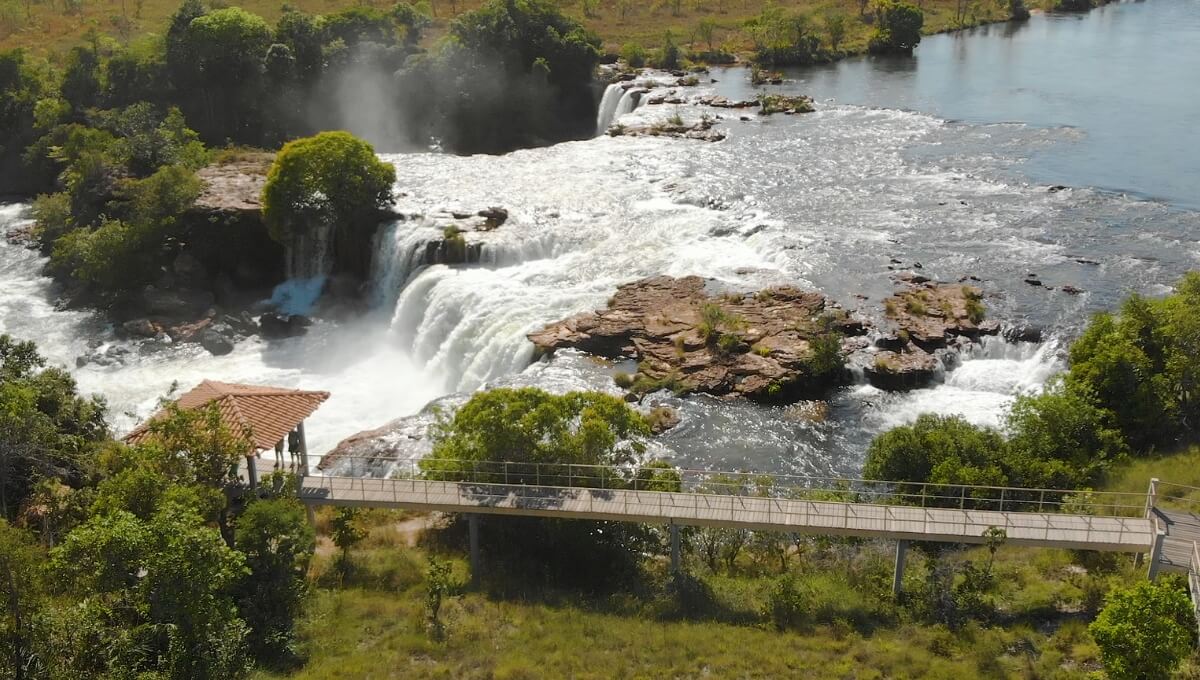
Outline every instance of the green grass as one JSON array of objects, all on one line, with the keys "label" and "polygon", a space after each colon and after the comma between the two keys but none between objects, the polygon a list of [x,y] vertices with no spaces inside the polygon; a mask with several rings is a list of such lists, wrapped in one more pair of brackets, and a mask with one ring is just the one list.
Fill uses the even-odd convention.
[{"label": "green grass", "polygon": [[1133,459],[1110,473],[1104,490],[1146,494],[1151,478],[1158,478],[1162,483],[1159,487],[1159,505],[1200,511],[1200,447],[1194,446],[1183,451],[1160,456]]}]

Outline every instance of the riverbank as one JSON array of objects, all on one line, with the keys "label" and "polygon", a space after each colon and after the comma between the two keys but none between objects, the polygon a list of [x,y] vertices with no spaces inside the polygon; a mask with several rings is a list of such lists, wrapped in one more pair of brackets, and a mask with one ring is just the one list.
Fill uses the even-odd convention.
[{"label": "riverbank", "polygon": [[[723,47],[734,53],[747,53],[753,46],[744,24],[770,6],[809,13],[817,19],[832,12],[846,14],[851,19],[842,49],[847,54],[864,53],[870,26],[858,19],[861,2],[848,4],[831,0],[747,0],[743,2],[713,0],[691,3],[599,3],[587,0],[560,3],[561,10],[578,19],[601,37],[606,51],[617,53],[625,43],[634,42],[656,48],[668,32],[676,43],[697,49]],[[52,4],[33,3],[0,21],[0,51],[18,46],[36,54],[64,56],[70,48],[81,43],[90,29],[117,43],[129,43],[154,35],[162,35],[179,4],[178,0],[147,0],[132,8],[117,0],[101,0],[80,5],[75,14],[68,14]],[[986,2],[965,10],[965,16],[958,16],[959,0],[926,0],[920,4],[926,17],[923,33],[934,34],[1008,19],[1006,10]],[[430,4],[434,15],[426,45],[445,34],[453,18],[484,5],[484,0],[439,0]],[[345,0],[298,0],[287,5],[309,13],[328,13],[359,4]],[[281,4],[267,0],[245,0],[237,5],[274,23],[282,15]],[[711,40],[700,26],[702,21],[713,24]]]}]

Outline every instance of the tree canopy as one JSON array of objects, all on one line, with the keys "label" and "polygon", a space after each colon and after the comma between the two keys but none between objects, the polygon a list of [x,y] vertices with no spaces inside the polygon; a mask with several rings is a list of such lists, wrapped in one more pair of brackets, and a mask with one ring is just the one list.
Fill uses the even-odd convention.
[{"label": "tree canopy", "polygon": [[923,11],[917,7],[898,0],[876,0],[875,6],[876,26],[867,46],[872,53],[911,54],[920,42],[924,18]]},{"label": "tree canopy", "polygon": [[371,145],[346,132],[324,132],[315,136],[296,140],[285,145],[278,154],[269,172],[262,196],[263,216],[273,237],[282,242],[287,241],[291,235],[311,227],[315,222],[329,221],[339,226],[353,223],[365,215],[374,213],[390,204],[395,176],[395,167],[378,160]]},{"label": "tree canopy", "polygon": [[1131,588],[1119,589],[1110,593],[1102,612],[1088,628],[1100,649],[1106,675],[1113,680],[1169,680],[1176,665],[1190,653],[1195,635],[1195,620],[1192,604],[1187,592],[1172,582],[1141,582]]}]

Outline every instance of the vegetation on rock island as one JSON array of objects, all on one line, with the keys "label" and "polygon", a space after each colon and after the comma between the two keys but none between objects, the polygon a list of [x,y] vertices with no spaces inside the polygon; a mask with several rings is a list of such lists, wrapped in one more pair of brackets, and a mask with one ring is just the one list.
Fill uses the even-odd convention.
[{"label": "vegetation on rock island", "polygon": [[1186,274],[1172,294],[1156,300],[1132,295],[1117,314],[1098,314],[1069,350],[1070,368],[1041,394],[1018,397],[1011,407],[1002,432],[974,426],[957,417],[924,415],[915,422],[882,434],[870,445],[863,473],[871,478],[943,484],[987,484],[1072,490],[1100,483],[1114,464],[1129,456],[1141,457],[1194,440],[1199,416],[1195,388],[1200,372],[1200,273]]}]

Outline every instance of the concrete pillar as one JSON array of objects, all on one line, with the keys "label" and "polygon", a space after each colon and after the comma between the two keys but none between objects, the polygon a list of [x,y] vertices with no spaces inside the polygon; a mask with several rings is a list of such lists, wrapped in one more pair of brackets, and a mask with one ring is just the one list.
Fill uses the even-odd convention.
[{"label": "concrete pillar", "polygon": [[469,513],[468,517],[470,564],[470,575],[472,588],[478,586],[479,582],[480,563],[479,552],[479,540],[478,515]]},{"label": "concrete pillar", "polygon": [[1149,580],[1154,581],[1157,577],[1161,562],[1163,547],[1166,535],[1165,531],[1158,529],[1155,536],[1155,540],[1149,556],[1150,563],[1148,571],[1148,576]]},{"label": "concrete pillar", "polygon": [[671,572],[674,574],[680,573],[680,546],[679,525],[673,523],[669,525],[670,535]]},{"label": "concrete pillar", "polygon": [[300,462],[299,471],[300,476],[304,477],[309,475],[308,453],[305,432],[304,423],[303,421],[298,424],[297,429],[299,437]]},{"label": "concrete pillar", "polygon": [[903,578],[906,555],[908,544],[908,540],[899,540],[896,545],[895,562],[892,589],[893,595],[897,597],[901,596],[903,585]]}]

